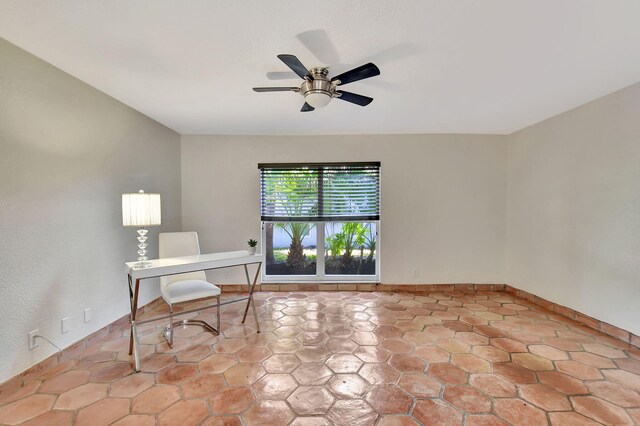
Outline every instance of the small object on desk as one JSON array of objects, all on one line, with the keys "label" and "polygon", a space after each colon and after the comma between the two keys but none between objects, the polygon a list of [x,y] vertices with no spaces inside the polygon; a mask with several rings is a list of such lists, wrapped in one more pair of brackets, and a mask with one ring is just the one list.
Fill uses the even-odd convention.
[{"label": "small object on desk", "polygon": [[257,240],[251,239],[250,238],[247,242],[249,247],[247,251],[250,255],[254,255],[256,252]]}]

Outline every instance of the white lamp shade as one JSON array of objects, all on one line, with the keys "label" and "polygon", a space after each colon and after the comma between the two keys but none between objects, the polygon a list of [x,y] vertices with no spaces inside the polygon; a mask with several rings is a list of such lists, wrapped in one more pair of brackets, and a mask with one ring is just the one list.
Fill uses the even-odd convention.
[{"label": "white lamp shade", "polygon": [[140,227],[161,225],[161,201],[160,194],[154,193],[145,193],[141,191],[138,193],[128,193],[122,194],[122,210],[123,226]]}]

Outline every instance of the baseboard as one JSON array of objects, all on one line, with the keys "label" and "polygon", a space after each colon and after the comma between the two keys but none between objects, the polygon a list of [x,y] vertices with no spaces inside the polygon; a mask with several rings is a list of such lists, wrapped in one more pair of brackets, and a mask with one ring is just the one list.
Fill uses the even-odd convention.
[{"label": "baseboard", "polygon": [[576,321],[590,328],[601,332],[605,334],[640,348],[640,337],[630,332],[572,309],[549,301],[526,291],[518,289],[510,285],[505,285],[505,291],[509,292],[534,304],[540,306],[560,315]]},{"label": "baseboard", "polygon": [[[306,283],[286,283],[274,284],[265,283],[256,285],[255,291],[281,292],[304,291],[354,291],[369,292],[373,291],[392,292],[426,293],[436,291],[457,291],[466,293],[480,291],[505,291],[505,284],[471,284],[467,283],[445,284],[383,284],[361,283],[337,283],[333,284],[329,283],[318,284]],[[249,287],[245,284],[221,284],[219,286],[223,292],[247,292]]]}]

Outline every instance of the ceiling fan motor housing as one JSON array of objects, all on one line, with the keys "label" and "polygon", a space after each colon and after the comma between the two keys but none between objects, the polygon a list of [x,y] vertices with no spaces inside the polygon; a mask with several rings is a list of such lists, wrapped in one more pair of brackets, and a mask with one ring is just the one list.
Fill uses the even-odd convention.
[{"label": "ceiling fan motor housing", "polygon": [[300,88],[300,92],[305,98],[306,103],[315,108],[326,106],[335,95],[336,84],[332,83],[327,77],[328,72],[328,68],[311,68],[309,76],[305,78]]}]

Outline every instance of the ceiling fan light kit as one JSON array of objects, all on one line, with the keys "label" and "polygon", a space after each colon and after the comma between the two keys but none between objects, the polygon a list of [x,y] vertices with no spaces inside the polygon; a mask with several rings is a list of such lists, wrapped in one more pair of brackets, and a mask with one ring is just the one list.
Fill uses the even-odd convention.
[{"label": "ceiling fan light kit", "polygon": [[300,112],[309,112],[327,105],[334,97],[363,107],[373,102],[373,98],[336,89],[338,86],[379,75],[380,71],[377,66],[372,63],[368,63],[329,79],[327,67],[318,67],[307,69],[294,55],[282,54],[277,56],[303,80],[301,87],[254,87],[253,91],[260,92],[291,91],[300,93],[306,100]]},{"label": "ceiling fan light kit", "polygon": [[335,92],[336,85],[327,78],[328,72],[328,68],[312,68],[309,72],[310,79],[305,78],[300,88],[300,92],[305,98],[305,102],[313,108],[320,108],[325,106],[329,103]]}]

